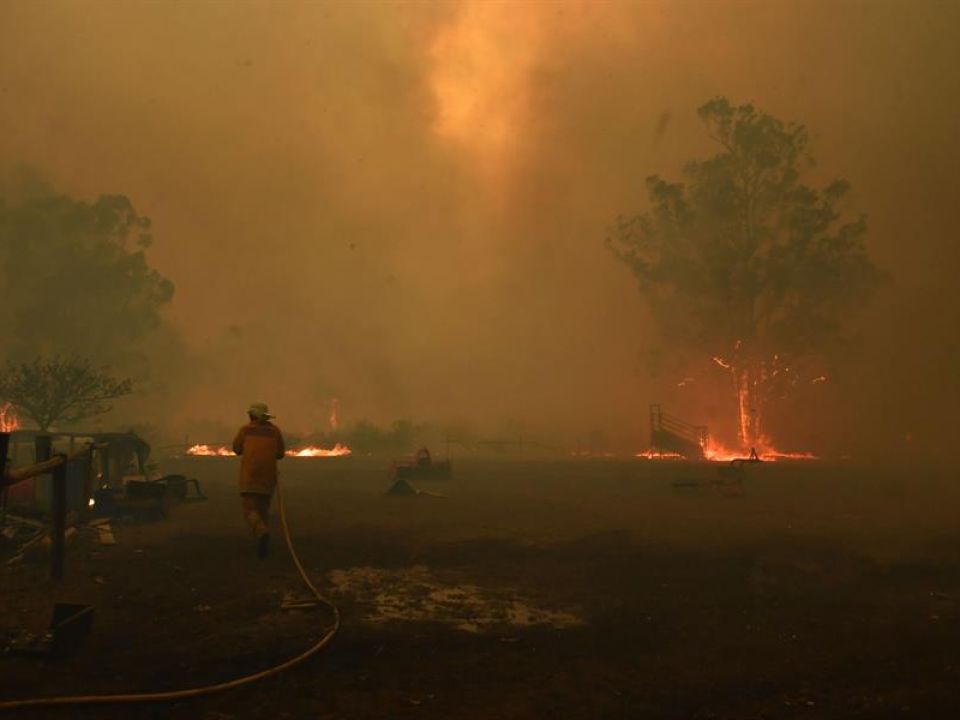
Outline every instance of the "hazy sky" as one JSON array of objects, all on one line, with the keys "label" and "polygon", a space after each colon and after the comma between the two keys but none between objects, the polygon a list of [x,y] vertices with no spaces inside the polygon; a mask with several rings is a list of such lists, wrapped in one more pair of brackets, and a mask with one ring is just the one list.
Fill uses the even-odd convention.
[{"label": "hazy sky", "polygon": [[[853,183],[852,208],[869,214],[870,245],[879,264],[895,272],[896,289],[880,300],[865,333],[868,351],[885,359],[834,392],[864,414],[894,405],[903,416],[877,430],[893,437],[930,421],[930,403],[956,392],[957,301],[952,292],[958,265],[960,3],[916,2],[437,2],[0,2],[0,164],[33,167],[62,191],[82,197],[121,191],[156,224],[151,261],[178,286],[170,314],[194,355],[196,380],[177,402],[178,416],[231,420],[249,399],[267,399],[290,427],[322,427],[328,397],[337,396],[347,418],[465,420],[491,426],[644,435],[648,402],[669,399],[673,383],[649,378],[638,357],[655,344],[631,276],[603,247],[604,229],[618,216],[644,210],[643,179],[653,172],[676,177],[683,162],[712,152],[694,109],[718,94],[809,125],[819,178],[845,177]],[[891,389],[895,368],[920,381]],[[957,418],[954,408],[936,408],[936,424]],[[939,373],[940,392],[928,384],[930,370]]]}]

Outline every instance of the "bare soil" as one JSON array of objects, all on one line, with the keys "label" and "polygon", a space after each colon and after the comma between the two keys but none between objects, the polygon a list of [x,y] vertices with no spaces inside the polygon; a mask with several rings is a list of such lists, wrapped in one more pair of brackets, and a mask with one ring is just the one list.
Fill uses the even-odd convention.
[{"label": "bare soil", "polygon": [[[750,467],[742,495],[712,488],[674,488],[674,481],[713,480],[713,467],[634,460],[539,461],[455,459],[453,479],[418,485],[446,497],[387,497],[386,461],[371,458],[285,459],[282,476],[291,524],[303,562],[343,613],[343,628],[328,651],[295,669],[240,690],[174,704],[51,709],[19,713],[19,717],[122,718],[718,718],[960,718],[960,492],[950,476],[805,463]],[[284,551],[276,517],[272,557],[259,561],[240,514],[233,459],[200,458],[168,462],[163,469],[198,477],[210,500],[177,506],[163,522],[113,524],[117,546],[103,546],[84,533],[70,545],[64,582],[48,581],[42,548],[20,565],[0,568],[0,628],[44,630],[54,600],[94,604],[94,629],[86,644],[70,657],[55,661],[0,654],[0,697],[7,699],[54,695],[155,691],[214,683],[269,667],[301,651],[316,639],[330,618],[321,611],[280,611],[284,596],[303,594],[297,575]]]}]

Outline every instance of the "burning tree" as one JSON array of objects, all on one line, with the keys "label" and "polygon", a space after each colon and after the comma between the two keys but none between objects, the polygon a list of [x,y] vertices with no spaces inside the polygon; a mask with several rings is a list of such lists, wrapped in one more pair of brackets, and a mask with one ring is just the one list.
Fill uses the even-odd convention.
[{"label": "burning tree", "polygon": [[117,379],[104,370],[93,367],[88,361],[80,359],[65,359],[58,356],[51,359],[38,358],[30,362],[8,364],[0,377],[0,396],[23,414],[33,420],[41,430],[46,431],[53,425],[61,423],[73,423],[110,411],[109,401],[130,394],[133,382],[129,379]]},{"label": "burning tree", "polygon": [[801,171],[813,165],[807,152],[808,136],[804,126],[781,121],[748,105],[734,107],[723,97],[700,106],[698,114],[721,151],[709,159],[689,162],[683,169],[684,182],[669,182],[655,175],[646,179],[650,210],[635,217],[619,218],[607,236],[608,247],[631,269],[665,340],[678,347],[707,351],[717,365],[730,373],[737,399],[739,440],[745,449],[762,443],[765,411],[770,400],[799,382],[799,366],[840,334],[844,310],[865,297],[880,277],[865,248],[866,221],[863,215],[845,220],[842,205],[850,184],[838,179],[818,190],[801,182]]}]

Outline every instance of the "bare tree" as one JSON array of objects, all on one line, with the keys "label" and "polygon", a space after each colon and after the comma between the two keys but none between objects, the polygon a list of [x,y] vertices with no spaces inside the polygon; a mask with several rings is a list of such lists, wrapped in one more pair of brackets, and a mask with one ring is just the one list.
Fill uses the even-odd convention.
[{"label": "bare tree", "polygon": [[9,362],[0,378],[0,397],[15,406],[21,414],[33,420],[41,430],[46,431],[56,424],[71,424],[107,412],[112,408],[108,401],[130,394],[133,388],[131,379],[117,379],[104,369],[95,368],[88,360],[55,356],[49,359],[37,358],[30,362]]}]

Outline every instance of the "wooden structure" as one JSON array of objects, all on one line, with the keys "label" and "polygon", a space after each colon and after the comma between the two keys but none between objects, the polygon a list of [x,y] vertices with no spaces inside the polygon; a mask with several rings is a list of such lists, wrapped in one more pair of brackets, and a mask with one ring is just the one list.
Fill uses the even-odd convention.
[{"label": "wooden structure", "polygon": [[660,453],[676,453],[690,460],[702,460],[704,456],[704,447],[706,443],[708,434],[707,427],[694,425],[663,412],[660,405],[655,404],[650,406],[650,422],[651,446],[654,451]]},{"label": "wooden structure", "polygon": [[[123,476],[147,476],[146,464],[150,453],[150,446],[134,433],[57,433],[47,434],[36,431],[16,431],[10,434],[8,441],[8,458],[12,467],[28,466],[56,453],[69,454],[93,444],[94,448],[90,454],[88,463],[72,463],[68,465],[68,510],[81,511],[86,509],[89,499],[100,489],[121,489]],[[52,508],[52,481],[50,475],[42,475],[29,482],[22,482],[9,487],[9,501],[15,504],[32,506],[48,513]],[[46,436],[48,440],[37,440]]]},{"label": "wooden structure", "polygon": [[82,449],[67,453],[51,454],[52,436],[44,434],[35,434],[35,463],[28,466],[8,469],[7,465],[10,442],[9,434],[0,432],[0,468],[2,468],[2,484],[5,489],[28,480],[50,474],[52,478],[51,521],[51,557],[50,576],[56,580],[62,579],[65,550],[65,543],[67,504],[67,466],[73,462],[89,462],[95,446],[92,442]]},{"label": "wooden structure", "polygon": [[[19,432],[0,434],[0,486],[3,492],[3,508],[11,490],[33,481],[33,502],[50,513],[51,577],[60,580],[63,574],[67,514],[70,509],[84,516],[88,511],[88,503],[98,489],[119,487],[126,470],[131,466],[145,476],[149,445],[132,433],[101,433],[95,434]],[[32,463],[10,467],[10,460],[20,460],[29,442]]]}]

